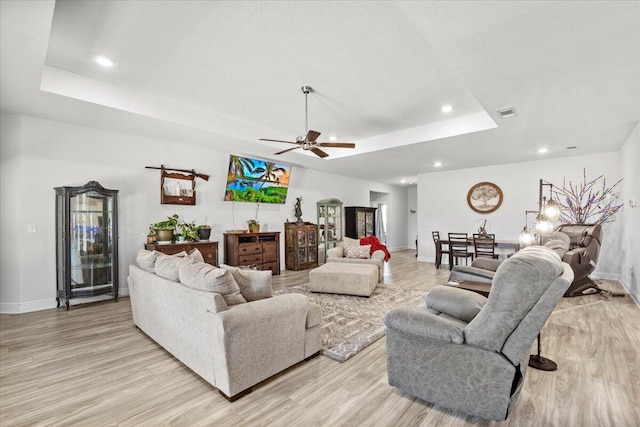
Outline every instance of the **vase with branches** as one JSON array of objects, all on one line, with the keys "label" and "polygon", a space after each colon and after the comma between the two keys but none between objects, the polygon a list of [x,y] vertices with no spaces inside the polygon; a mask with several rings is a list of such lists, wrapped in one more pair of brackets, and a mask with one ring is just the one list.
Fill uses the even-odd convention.
[{"label": "vase with branches", "polygon": [[566,223],[575,224],[599,224],[612,221],[612,218],[624,204],[617,204],[618,200],[618,195],[614,191],[622,179],[618,180],[613,186],[607,187],[605,177],[601,175],[594,179],[588,181],[586,177],[586,168],[583,168],[583,181],[574,185],[570,180],[563,179],[563,184],[562,188],[554,186],[552,192],[554,197],[560,206],[561,210],[560,220]]}]

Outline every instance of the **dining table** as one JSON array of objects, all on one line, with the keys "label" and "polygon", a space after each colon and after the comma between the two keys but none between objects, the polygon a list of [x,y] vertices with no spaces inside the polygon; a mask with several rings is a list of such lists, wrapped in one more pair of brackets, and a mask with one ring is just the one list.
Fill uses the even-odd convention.
[{"label": "dining table", "polygon": [[[514,253],[520,250],[520,244],[518,241],[504,240],[495,240],[494,244],[496,248],[500,248],[511,249],[513,254]],[[440,267],[442,259],[443,246],[447,245],[450,243],[448,239],[438,239],[436,242],[436,249],[435,264],[436,268]],[[467,246],[474,247],[474,242],[472,236],[467,239]]]}]

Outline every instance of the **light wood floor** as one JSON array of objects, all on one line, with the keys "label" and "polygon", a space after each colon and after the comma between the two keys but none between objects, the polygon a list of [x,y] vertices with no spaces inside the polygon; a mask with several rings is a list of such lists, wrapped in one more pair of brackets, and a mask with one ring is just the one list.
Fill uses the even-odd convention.
[{"label": "light wood floor", "polygon": [[[17,315],[0,315],[0,426],[62,425],[67,426],[201,425],[232,426],[458,426],[496,424],[439,408],[404,394],[387,383],[384,338],[343,364],[322,356],[298,365],[255,387],[254,392],[233,403],[227,402],[211,387],[134,327],[128,298],[123,298],[119,303],[105,302],[74,307],[68,312],[56,309]],[[519,400],[505,426],[640,426],[640,310],[628,296],[607,300],[598,295],[562,299],[543,330],[543,354],[558,362],[559,371],[543,372],[530,369]],[[386,268],[385,283],[427,290],[447,280],[448,270],[438,270],[430,263],[416,262],[413,251],[395,252]],[[285,272],[273,280],[276,288],[307,282],[308,272]],[[614,282],[605,282],[601,287],[622,292],[622,287]]]}]

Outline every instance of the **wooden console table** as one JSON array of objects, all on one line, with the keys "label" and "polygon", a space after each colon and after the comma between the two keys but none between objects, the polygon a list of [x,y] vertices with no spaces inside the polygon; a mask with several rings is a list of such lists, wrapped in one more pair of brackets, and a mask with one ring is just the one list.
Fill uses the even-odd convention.
[{"label": "wooden console table", "polygon": [[218,267],[218,242],[213,241],[199,242],[189,242],[179,242],[167,244],[145,244],[144,246],[146,250],[154,250],[168,255],[172,255],[184,251],[188,253],[194,249],[198,249],[201,253],[205,262]]},{"label": "wooden console table", "polygon": [[280,274],[280,252],[279,248],[280,232],[260,232],[258,233],[224,233],[224,260],[225,264],[235,266],[245,266],[256,265],[259,270],[271,270],[275,276]]}]

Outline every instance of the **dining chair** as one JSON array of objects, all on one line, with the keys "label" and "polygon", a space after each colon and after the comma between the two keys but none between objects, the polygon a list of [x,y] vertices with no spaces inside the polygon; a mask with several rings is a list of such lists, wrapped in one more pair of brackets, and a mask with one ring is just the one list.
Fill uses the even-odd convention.
[{"label": "dining chair", "polygon": [[[442,254],[449,254],[448,244],[446,243],[439,242],[440,238],[439,231],[432,231],[432,235],[436,249],[435,264],[436,268],[439,268],[441,264]],[[446,249],[442,246],[447,245]]]},{"label": "dining chair", "polygon": [[456,265],[458,264],[458,258],[465,258],[465,265],[467,264],[467,260],[469,257],[473,261],[474,257],[474,253],[467,250],[469,241],[468,240],[467,233],[448,233],[449,247],[449,269],[451,270],[454,265],[454,260]]},{"label": "dining chair", "polygon": [[494,259],[498,259],[498,255],[495,252],[495,234],[473,234],[474,248],[476,258],[481,257],[488,257]]}]

